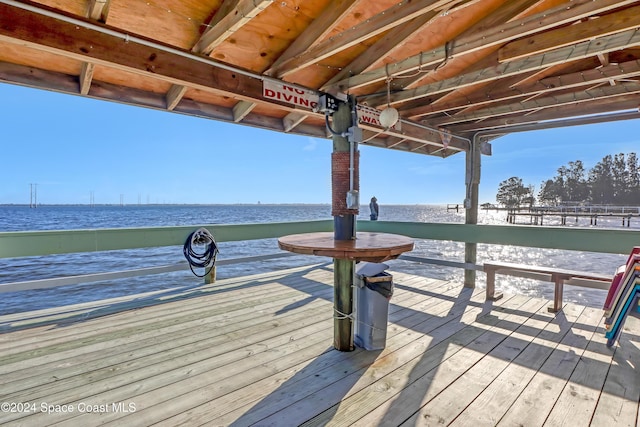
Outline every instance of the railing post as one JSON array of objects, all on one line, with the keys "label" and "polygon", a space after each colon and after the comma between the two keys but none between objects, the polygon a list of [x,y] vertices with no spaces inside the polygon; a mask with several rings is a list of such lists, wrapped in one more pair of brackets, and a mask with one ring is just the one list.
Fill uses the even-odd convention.
[{"label": "railing post", "polygon": [[548,307],[548,312],[556,313],[562,309],[563,301],[563,288],[564,280],[568,278],[564,275],[558,274],[552,274],[552,280],[554,283],[554,298],[553,305]]}]

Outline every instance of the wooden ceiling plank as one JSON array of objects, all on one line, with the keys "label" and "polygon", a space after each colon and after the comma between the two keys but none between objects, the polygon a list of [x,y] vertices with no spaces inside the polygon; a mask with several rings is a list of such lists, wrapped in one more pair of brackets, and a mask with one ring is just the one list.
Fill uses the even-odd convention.
[{"label": "wooden ceiling plank", "polygon": [[232,110],[233,114],[233,121],[237,123],[243,120],[255,107],[257,103],[245,101],[240,101],[235,104]]},{"label": "wooden ceiling plank", "polygon": [[192,50],[199,53],[210,54],[214,49],[242,27],[250,21],[266,8],[273,3],[274,0],[225,0],[208,25],[209,29],[203,34]]},{"label": "wooden ceiling plank", "polygon": [[[530,71],[538,70],[577,59],[586,58],[602,53],[609,52],[640,44],[640,32],[635,30],[629,30],[624,32],[596,39],[515,61],[503,63],[495,67],[465,74],[416,88],[395,93],[391,95],[391,104],[396,104],[455,89],[486,81],[490,81]],[[360,97],[368,102],[370,106],[384,105],[387,101],[386,96],[375,95],[370,97]]]},{"label": "wooden ceiling plank", "polygon": [[[616,8],[634,3],[634,0],[602,0],[595,4],[590,0],[577,0],[570,4],[548,10],[543,13],[533,15],[523,19],[510,22],[483,32],[467,36],[451,42],[449,50],[453,52],[455,56],[471,53],[487,47],[499,45],[512,40],[573,22],[592,15],[606,12]],[[345,91],[385,80],[389,72],[393,75],[407,73],[416,70],[420,67],[436,66],[448,56],[444,45],[428,52],[424,52],[405,59],[396,63],[341,80],[326,89],[330,91]]]},{"label": "wooden ceiling plank", "polygon": [[343,18],[348,15],[359,0],[333,0],[324,10],[294,41],[280,56],[264,74],[273,76],[276,70],[284,63],[310,49],[324,39]]},{"label": "wooden ceiling plank", "polygon": [[335,83],[351,76],[359,74],[384,57],[399,46],[408,38],[418,32],[434,18],[439,15],[440,11],[434,11],[424,14],[412,20],[405,25],[398,26],[390,31],[354,60],[331,79],[322,86],[321,90],[329,88]]},{"label": "wooden ceiling plank", "polygon": [[422,0],[418,1],[402,0],[401,2],[360,24],[353,27],[318,44],[313,48],[282,63],[275,71],[274,75],[280,78],[306,67],[375,36],[383,33],[397,26],[405,23],[425,13],[463,1],[464,0]]},{"label": "wooden ceiling plank", "polygon": [[499,50],[499,62],[511,61],[551,51],[563,47],[590,40],[634,29],[640,26],[640,5],[620,11],[614,14],[606,15],[587,21],[517,40],[507,44]]},{"label": "wooden ceiling plank", "polygon": [[187,87],[183,85],[177,85],[173,84],[167,93],[165,97],[166,97],[166,106],[167,110],[174,110],[183,97],[187,90]]}]

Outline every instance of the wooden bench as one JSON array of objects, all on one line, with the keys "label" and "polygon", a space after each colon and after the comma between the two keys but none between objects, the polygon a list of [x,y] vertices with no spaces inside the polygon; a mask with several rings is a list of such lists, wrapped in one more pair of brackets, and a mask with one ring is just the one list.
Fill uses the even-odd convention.
[{"label": "wooden bench", "polygon": [[548,307],[549,312],[557,312],[562,308],[563,288],[564,284],[568,284],[590,288],[601,289],[608,289],[612,280],[611,276],[603,275],[587,272],[532,265],[491,261],[484,263],[483,269],[486,274],[486,299],[496,301],[502,297],[502,292],[495,292],[495,274],[501,274],[553,282],[555,286],[553,305]]}]

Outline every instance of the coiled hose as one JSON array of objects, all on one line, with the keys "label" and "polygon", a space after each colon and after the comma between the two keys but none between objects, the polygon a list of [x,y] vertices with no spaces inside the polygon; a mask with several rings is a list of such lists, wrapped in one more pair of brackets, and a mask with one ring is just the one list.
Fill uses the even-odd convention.
[{"label": "coiled hose", "polygon": [[[184,244],[183,251],[184,255],[188,262],[191,270],[194,275],[198,277],[204,277],[208,275],[215,265],[216,258],[219,251],[213,235],[205,228],[199,228],[190,234]],[[194,268],[205,268],[204,275],[197,274]]]}]

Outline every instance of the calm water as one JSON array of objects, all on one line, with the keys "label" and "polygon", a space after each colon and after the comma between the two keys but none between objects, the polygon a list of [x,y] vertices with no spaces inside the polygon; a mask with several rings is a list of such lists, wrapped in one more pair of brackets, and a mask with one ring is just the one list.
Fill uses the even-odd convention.
[{"label": "calm water", "polygon": [[[10,231],[195,225],[217,223],[252,223],[331,219],[330,205],[248,205],[170,206],[141,205],[137,206],[42,206],[36,209],[20,206],[0,206],[0,231]],[[175,263],[183,260],[182,246],[171,247],[9,259],[0,259],[0,283],[148,267]],[[187,271],[160,275],[39,290],[0,294],[0,315],[49,307],[152,291],[200,284],[200,280]],[[478,245],[478,263],[488,260],[500,260],[544,265],[610,274],[626,260],[627,256],[493,245]],[[405,206],[380,205],[381,220],[402,221],[464,223],[464,212],[446,211],[444,206],[419,205]],[[219,267],[217,273],[220,278],[271,271],[318,262],[323,259],[301,256],[275,260]],[[220,259],[241,257],[279,252],[275,238],[251,241],[220,243]],[[412,255],[451,260],[462,262],[464,257],[464,243],[419,240]],[[552,298],[553,286],[549,283],[497,276],[497,286],[507,292]],[[462,280],[463,270],[396,260],[387,262],[394,269],[446,280]],[[568,286],[565,290],[565,300],[600,307],[606,292],[595,290],[578,290]],[[479,222],[485,224],[505,224],[505,212],[481,211]],[[598,227],[621,227],[617,220],[609,222],[600,219]],[[362,208],[359,220],[368,220],[368,208]],[[479,285],[484,287],[484,274],[478,273]],[[552,221],[545,220],[545,225],[554,225]],[[631,222],[632,228],[638,228],[639,224]]]}]

